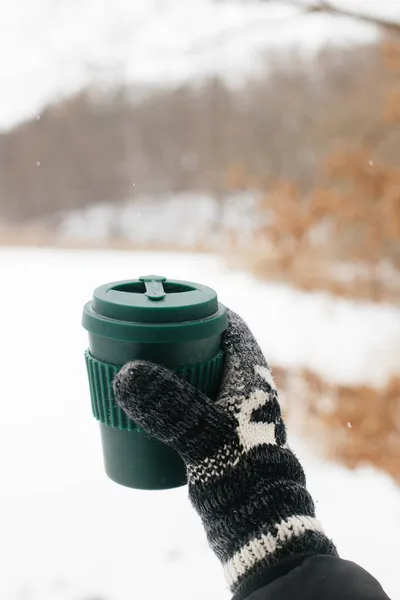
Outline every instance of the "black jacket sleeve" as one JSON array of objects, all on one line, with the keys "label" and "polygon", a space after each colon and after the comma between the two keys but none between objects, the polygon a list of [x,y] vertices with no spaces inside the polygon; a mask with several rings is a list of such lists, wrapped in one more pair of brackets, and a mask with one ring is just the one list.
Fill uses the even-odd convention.
[{"label": "black jacket sleeve", "polygon": [[[269,583],[267,584],[262,572],[254,576],[251,582],[248,582],[247,589],[243,587],[234,597],[238,600],[390,600],[377,580],[361,567],[350,561],[327,555],[318,555],[310,557],[305,557],[301,565],[295,566],[288,564],[289,571],[271,581],[268,574]],[[256,590],[248,595],[249,585]]]}]

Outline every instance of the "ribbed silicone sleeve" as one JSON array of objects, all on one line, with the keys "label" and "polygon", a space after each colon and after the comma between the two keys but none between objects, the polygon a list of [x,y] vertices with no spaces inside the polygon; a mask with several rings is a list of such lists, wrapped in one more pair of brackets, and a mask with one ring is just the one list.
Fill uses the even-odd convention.
[{"label": "ribbed silicone sleeve", "polygon": [[[86,349],[85,357],[90,388],[91,403],[93,416],[100,422],[111,427],[129,431],[141,431],[140,427],[127,417],[123,410],[118,407],[115,401],[112,386],[112,382],[121,367],[97,360]],[[209,397],[213,399],[217,394],[223,366],[223,352],[219,352],[216,356],[206,361],[192,365],[181,366],[171,370]]]}]

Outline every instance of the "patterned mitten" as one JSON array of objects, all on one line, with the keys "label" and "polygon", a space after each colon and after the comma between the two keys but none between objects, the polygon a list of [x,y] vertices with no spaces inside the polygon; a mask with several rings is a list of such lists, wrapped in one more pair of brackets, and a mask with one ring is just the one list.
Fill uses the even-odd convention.
[{"label": "patterned mitten", "polygon": [[260,587],[260,576],[265,583],[285,573],[311,555],[320,554],[337,555],[335,546],[325,535],[315,513],[314,503],[307,490],[304,472],[298,460],[287,444],[278,396],[270,371],[260,348],[247,326],[239,316],[229,311],[229,328],[223,336],[225,359],[224,375],[217,402],[212,401],[165,368],[143,361],[134,361],[124,366],[113,383],[117,401],[127,414],[150,434],[174,448],[186,463],[190,499],[202,519],[210,545],[221,561],[230,587],[239,597]]}]

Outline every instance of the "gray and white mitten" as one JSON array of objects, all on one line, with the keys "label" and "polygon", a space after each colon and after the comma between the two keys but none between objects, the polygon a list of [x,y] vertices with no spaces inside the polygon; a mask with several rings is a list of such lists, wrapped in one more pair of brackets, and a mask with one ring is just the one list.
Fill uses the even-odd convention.
[{"label": "gray and white mitten", "polygon": [[277,390],[262,351],[247,326],[237,314],[229,311],[229,326],[223,337],[223,349],[225,353],[225,367],[220,392],[215,403],[165,368],[143,361],[134,361],[124,366],[113,382],[116,400],[129,416],[149,433],[176,450],[186,464],[190,499],[202,519],[210,545],[222,563],[228,584],[237,597],[247,595],[264,584],[287,572],[310,556],[317,554],[337,555],[335,546],[325,535],[315,513],[314,503],[307,490],[304,472],[298,460],[287,444],[285,426],[282,419]]}]

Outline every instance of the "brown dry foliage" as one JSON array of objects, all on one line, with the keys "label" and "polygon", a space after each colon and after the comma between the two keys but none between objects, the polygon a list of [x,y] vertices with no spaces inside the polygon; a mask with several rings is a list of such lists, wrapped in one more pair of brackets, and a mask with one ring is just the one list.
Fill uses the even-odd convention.
[{"label": "brown dry foliage", "polygon": [[[363,149],[356,153],[343,151],[332,155],[327,164],[327,183],[311,191],[307,196],[303,196],[298,188],[292,184],[282,183],[276,185],[272,193],[268,193],[263,200],[262,210],[272,211],[273,221],[266,229],[266,233],[272,242],[279,247],[283,266],[300,252],[315,249],[319,254],[330,259],[355,260],[365,260],[374,264],[384,258],[389,258],[400,265],[400,168],[392,167],[371,160],[372,150]],[[318,227],[322,232],[317,241],[312,238]]]},{"label": "brown dry foliage", "polygon": [[399,70],[400,60],[400,45],[396,39],[387,39],[382,43],[381,48],[381,52],[384,63],[385,68],[389,71],[397,74]]},{"label": "brown dry foliage", "polygon": [[383,110],[383,119],[389,123],[397,123],[400,119],[400,89],[392,89],[388,91],[388,92],[384,100],[385,104]]},{"label": "brown dry foliage", "polygon": [[[301,433],[322,447],[328,457],[339,461],[351,468],[364,465],[372,465],[387,472],[400,484],[400,377],[394,377],[382,390],[364,385],[356,386],[335,386],[329,385],[312,372],[304,370],[300,373],[294,373],[277,368],[273,370],[275,379],[287,396],[286,411],[289,418],[295,412],[297,427],[301,428]],[[298,393],[290,394],[294,386]]]},{"label": "brown dry foliage", "polygon": [[[275,271],[308,290],[318,281],[334,293],[357,293],[362,289],[369,298],[378,299],[387,297],[398,298],[398,292],[385,294],[386,284],[381,281],[377,266],[384,260],[400,269],[400,168],[397,156],[388,157],[386,151],[395,131],[400,132],[400,44],[384,44],[380,57],[382,70],[387,78],[381,80],[380,101],[363,135],[354,136],[353,126],[348,127],[352,137],[345,134],[340,140],[340,147],[331,151],[327,159],[321,161],[320,176],[311,190],[305,190],[295,181],[278,179],[271,183],[259,204],[260,217],[266,215],[256,234],[256,244],[252,254],[253,269],[268,275]],[[359,260],[370,266],[365,281],[351,281],[346,285],[335,280],[328,272],[333,263]],[[245,168],[236,166],[236,180],[243,186]],[[310,269],[301,269],[306,261]],[[363,99],[358,95],[361,111]],[[262,246],[262,240],[268,240],[267,246]],[[229,181],[236,182],[231,172]],[[329,274],[324,278],[320,276],[323,271]],[[316,272],[310,277],[311,266]]]}]

